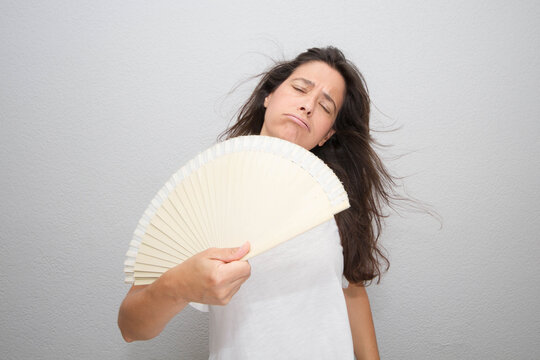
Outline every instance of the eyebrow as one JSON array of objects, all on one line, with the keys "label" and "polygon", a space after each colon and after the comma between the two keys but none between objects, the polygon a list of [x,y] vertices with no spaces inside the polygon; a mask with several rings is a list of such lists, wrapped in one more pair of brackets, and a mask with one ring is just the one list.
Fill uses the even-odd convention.
[{"label": "eyebrow", "polygon": [[[294,78],[293,81],[297,80],[301,81],[306,84],[306,85],[311,87],[315,86],[315,83],[307,79],[303,78],[299,77],[301,78]],[[332,98],[327,92],[323,91],[323,96],[332,103],[334,107],[334,111],[336,111],[337,108],[336,104]]]}]

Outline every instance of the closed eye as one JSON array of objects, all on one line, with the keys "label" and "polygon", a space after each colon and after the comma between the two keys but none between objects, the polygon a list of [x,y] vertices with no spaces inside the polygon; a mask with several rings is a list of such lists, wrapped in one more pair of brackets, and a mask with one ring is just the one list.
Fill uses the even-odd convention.
[{"label": "closed eye", "polygon": [[297,86],[293,86],[294,89],[302,93],[305,93],[306,91],[305,89]]},{"label": "closed eye", "polygon": [[326,113],[330,114],[330,110],[323,104],[322,103],[320,104],[323,109]]}]

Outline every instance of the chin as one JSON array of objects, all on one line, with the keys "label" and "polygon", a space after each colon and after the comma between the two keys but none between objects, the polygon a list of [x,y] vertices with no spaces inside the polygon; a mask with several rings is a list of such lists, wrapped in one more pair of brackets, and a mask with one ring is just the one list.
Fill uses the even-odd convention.
[{"label": "chin", "polygon": [[304,139],[300,130],[296,124],[289,124],[289,123],[277,128],[270,129],[268,128],[261,130],[261,135],[276,137],[290,142],[300,146],[310,151],[314,146],[309,147],[309,145],[306,145],[305,139]]}]

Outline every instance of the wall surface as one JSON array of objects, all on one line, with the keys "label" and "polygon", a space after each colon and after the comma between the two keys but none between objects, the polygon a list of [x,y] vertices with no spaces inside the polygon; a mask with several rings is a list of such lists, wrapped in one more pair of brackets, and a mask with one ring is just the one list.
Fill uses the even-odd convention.
[{"label": "wall surface", "polygon": [[255,84],[245,80],[269,67],[273,59],[289,58],[311,46],[338,45],[366,77],[374,105],[372,121],[374,130],[400,129],[373,133],[380,142],[394,146],[379,151],[393,172],[402,176],[407,193],[430,204],[442,218],[443,227],[431,216],[404,210],[389,217],[381,240],[390,255],[391,267],[380,284],[368,287],[382,357],[386,359],[535,359],[539,353],[540,320],[537,304],[540,293],[539,189],[540,121],[540,3],[536,1],[318,1],[190,1],[4,1],[0,3],[0,169],[0,261],[0,347],[4,359],[203,359],[207,357],[207,316],[189,308],[176,317],[159,337],[147,342],[124,344],[116,324],[118,307],[129,287],[123,284],[123,258],[136,223],[152,197],[174,171],[199,152],[212,144]]}]

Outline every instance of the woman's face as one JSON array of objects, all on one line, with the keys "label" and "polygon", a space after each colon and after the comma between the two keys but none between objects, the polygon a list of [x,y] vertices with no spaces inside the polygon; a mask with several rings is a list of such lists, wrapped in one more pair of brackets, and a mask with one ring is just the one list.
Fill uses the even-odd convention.
[{"label": "woman's face", "polygon": [[277,137],[297,144],[309,150],[318,145],[322,146],[334,132],[332,127],[344,100],[346,84],[340,73],[322,61],[312,61],[299,66],[277,89],[266,97],[264,103],[266,110],[263,124],[260,135]]}]

